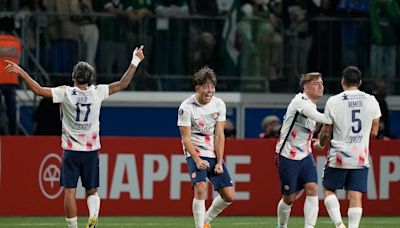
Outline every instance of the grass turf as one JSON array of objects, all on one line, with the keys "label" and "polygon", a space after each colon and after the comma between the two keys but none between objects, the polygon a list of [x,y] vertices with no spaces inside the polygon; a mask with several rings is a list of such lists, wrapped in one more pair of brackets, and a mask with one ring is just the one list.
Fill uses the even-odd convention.
[{"label": "grass turf", "polygon": [[[141,227],[146,228],[152,228],[177,227],[181,228],[194,227],[193,219],[190,217],[152,217],[100,217],[98,227],[101,228],[130,227],[137,228]],[[228,227],[249,228],[257,228],[276,227],[276,217],[255,217],[221,216],[211,223],[213,228],[224,228]],[[44,227],[67,227],[64,217],[0,217],[0,227],[4,228],[23,227],[35,228]],[[363,217],[361,222],[360,227],[365,228],[379,228],[383,227],[392,228],[400,228],[400,217]],[[334,228],[334,226],[327,217],[319,217],[317,222],[316,227],[321,228]],[[303,217],[291,217],[289,223],[289,228],[303,228]],[[87,219],[87,217],[80,216],[79,219],[79,227],[85,227]]]}]

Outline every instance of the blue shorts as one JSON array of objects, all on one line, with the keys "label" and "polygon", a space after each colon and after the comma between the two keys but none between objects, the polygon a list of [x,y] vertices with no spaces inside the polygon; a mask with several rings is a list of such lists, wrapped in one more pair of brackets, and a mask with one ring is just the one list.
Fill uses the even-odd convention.
[{"label": "blue shorts", "polygon": [[312,182],[317,183],[317,175],[316,166],[312,154],[311,154],[302,160],[294,160],[281,156],[279,158],[279,175],[281,183],[281,193],[284,195],[290,195],[298,191],[303,189],[305,184]]},{"label": "blue shorts", "polygon": [[365,193],[367,192],[368,187],[367,183],[368,179],[368,168],[356,169],[348,169],[334,168],[325,166],[324,170],[323,183],[323,187],[329,190],[333,191],[339,189],[343,189]]},{"label": "blue shorts", "polygon": [[78,178],[81,177],[82,185],[84,187],[87,189],[95,188],[99,187],[99,155],[98,150],[89,152],[79,151],[75,151],[65,150],[62,161],[61,170],[60,181],[60,185],[66,188],[76,188],[77,186]]},{"label": "blue shorts", "polygon": [[219,191],[221,189],[226,187],[233,186],[233,182],[226,167],[225,163],[222,164],[224,172],[221,174],[217,174],[214,172],[214,168],[216,163],[216,158],[200,157],[201,159],[206,160],[209,162],[210,166],[209,168],[202,170],[197,169],[196,163],[194,161],[191,157],[189,157],[185,160],[187,160],[188,168],[192,184],[192,188],[197,182],[206,182],[206,176],[210,180],[213,186],[215,191]]}]

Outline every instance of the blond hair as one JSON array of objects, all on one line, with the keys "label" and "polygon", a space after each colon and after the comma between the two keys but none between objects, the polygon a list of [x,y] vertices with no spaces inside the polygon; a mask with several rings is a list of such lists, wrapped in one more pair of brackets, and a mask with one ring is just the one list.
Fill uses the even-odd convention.
[{"label": "blond hair", "polygon": [[322,74],[318,72],[309,72],[311,73],[302,74],[300,77],[299,86],[300,84],[301,89],[304,89],[304,85],[313,80],[316,79],[322,78]]}]

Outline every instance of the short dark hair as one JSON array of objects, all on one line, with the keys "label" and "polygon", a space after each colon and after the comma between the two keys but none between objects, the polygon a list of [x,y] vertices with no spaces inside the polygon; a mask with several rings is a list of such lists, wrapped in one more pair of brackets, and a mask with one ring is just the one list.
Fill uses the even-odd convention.
[{"label": "short dark hair", "polygon": [[355,66],[347,66],[343,71],[342,73],[343,83],[349,86],[356,86],[360,85],[362,72]]},{"label": "short dark hair", "polygon": [[89,64],[86,62],[81,61],[76,64],[73,69],[73,76],[78,84],[90,84],[94,76],[95,71],[93,67]]},{"label": "short dark hair", "polygon": [[303,89],[304,85],[309,82],[315,79],[322,78],[322,74],[318,72],[309,72],[311,73],[302,74],[300,77],[300,79],[299,84],[301,89]]},{"label": "short dark hair", "polygon": [[217,81],[215,71],[208,67],[204,67],[199,70],[199,71],[195,73],[193,79],[193,84],[195,88],[198,85],[203,85],[207,83],[212,83],[215,87],[217,83]]}]

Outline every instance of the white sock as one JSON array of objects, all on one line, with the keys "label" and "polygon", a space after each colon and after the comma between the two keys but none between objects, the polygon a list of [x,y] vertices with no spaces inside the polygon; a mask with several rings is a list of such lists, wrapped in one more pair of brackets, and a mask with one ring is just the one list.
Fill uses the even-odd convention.
[{"label": "white sock", "polygon": [[78,218],[76,217],[72,217],[74,218],[66,218],[67,223],[69,228],[78,228],[78,226],[77,222]]},{"label": "white sock", "polygon": [[303,210],[304,210],[305,224],[304,228],[313,228],[315,225],[317,220],[319,208],[319,203],[318,196],[306,196],[306,197]]},{"label": "white sock", "polygon": [[204,228],[204,224],[205,212],[205,200],[199,200],[194,198],[193,200],[192,207],[193,217],[194,215],[195,227],[198,228]]},{"label": "white sock", "polygon": [[353,207],[348,209],[348,228],[358,228],[361,219],[362,213],[362,208],[358,207]]},{"label": "white sock", "polygon": [[281,199],[278,204],[277,210],[278,220],[278,224],[280,227],[281,228],[287,228],[287,224],[289,219],[290,214],[292,205],[289,205],[284,202],[283,199]]},{"label": "white sock", "polygon": [[220,213],[228,206],[232,203],[230,202],[225,202],[219,194],[213,201],[211,206],[210,207],[207,211],[205,217],[204,223],[208,224]]},{"label": "white sock", "polygon": [[343,223],[340,210],[340,204],[336,196],[337,195],[332,194],[332,195],[327,196],[324,201],[325,206],[330,217],[333,223],[337,226],[338,226]]},{"label": "white sock", "polygon": [[97,193],[96,194],[88,196],[87,199],[87,204],[89,211],[90,218],[91,217],[98,217],[100,208],[100,198]]}]

